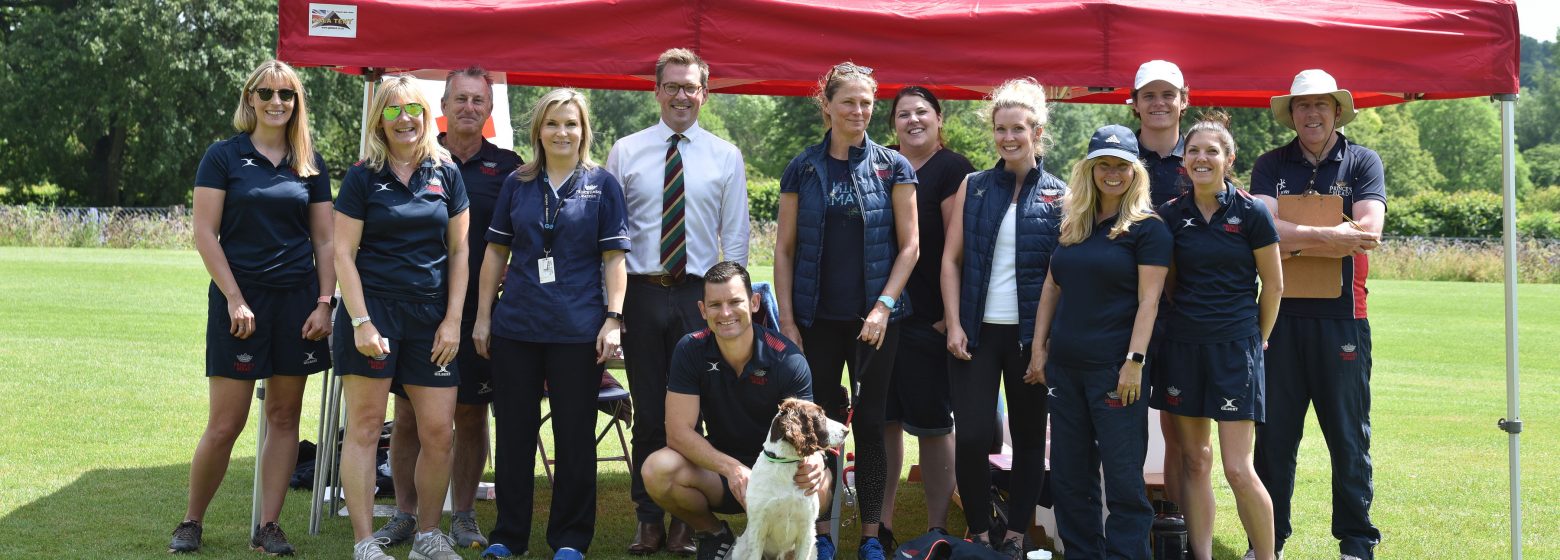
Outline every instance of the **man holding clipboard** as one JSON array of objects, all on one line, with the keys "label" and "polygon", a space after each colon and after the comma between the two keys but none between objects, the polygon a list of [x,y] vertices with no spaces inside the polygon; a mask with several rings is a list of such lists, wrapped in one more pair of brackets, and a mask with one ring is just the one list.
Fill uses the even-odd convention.
[{"label": "man holding clipboard", "polygon": [[1295,140],[1258,157],[1252,174],[1251,193],[1268,205],[1276,219],[1287,273],[1305,274],[1305,279],[1294,283],[1286,273],[1286,291],[1265,357],[1267,368],[1267,422],[1257,428],[1255,468],[1273,499],[1277,551],[1291,534],[1290,516],[1297,454],[1309,405],[1314,404],[1330,452],[1333,474],[1333,534],[1339,541],[1342,560],[1370,559],[1381,534],[1368,517],[1373,494],[1371,460],[1369,456],[1371,339],[1366,313],[1368,253],[1378,246],[1387,208],[1381,158],[1376,152],[1352,142],[1338,129],[1356,116],[1351,92],[1338,88],[1333,77],[1315,68],[1296,74],[1290,94],[1271,98],[1274,119],[1298,132]]}]

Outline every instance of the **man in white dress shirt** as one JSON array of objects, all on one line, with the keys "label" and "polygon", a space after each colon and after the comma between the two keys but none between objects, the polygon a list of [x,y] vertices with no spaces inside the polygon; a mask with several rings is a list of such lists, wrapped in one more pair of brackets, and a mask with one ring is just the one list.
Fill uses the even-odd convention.
[{"label": "man in white dress shirt", "polygon": [[[722,259],[747,264],[750,225],[744,161],[737,147],[697,126],[698,115],[707,95],[709,68],[705,62],[688,49],[674,48],[661,53],[656,65],[656,96],[660,109],[660,123],[621,139],[612,147],[605,167],[622,183],[627,203],[631,248],[628,258],[629,286],[625,295],[623,349],[634,406],[632,453],[635,466],[666,445],[665,403],[670,357],[681,337],[705,326],[697,305],[703,294],[702,275]],[[691,528],[673,517],[669,530],[663,523],[665,512],[647,495],[640,472],[632,473],[632,494],[639,526],[627,552],[636,555],[654,554],[662,549],[684,556],[695,552]]]}]

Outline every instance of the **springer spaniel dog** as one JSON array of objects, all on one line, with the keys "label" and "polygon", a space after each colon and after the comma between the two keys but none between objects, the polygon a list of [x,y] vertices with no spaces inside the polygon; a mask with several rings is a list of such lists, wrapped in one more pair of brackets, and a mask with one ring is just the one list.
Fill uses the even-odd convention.
[{"label": "springer spaniel dog", "polygon": [[819,511],[818,495],[807,496],[793,480],[801,460],[842,443],[847,433],[845,426],[828,418],[821,407],[811,402],[792,398],[782,402],[773,420],[762,454],[752,468],[746,495],[748,524],[735,546],[729,560],[755,560],[788,558],[792,560],[816,560],[815,524]]}]

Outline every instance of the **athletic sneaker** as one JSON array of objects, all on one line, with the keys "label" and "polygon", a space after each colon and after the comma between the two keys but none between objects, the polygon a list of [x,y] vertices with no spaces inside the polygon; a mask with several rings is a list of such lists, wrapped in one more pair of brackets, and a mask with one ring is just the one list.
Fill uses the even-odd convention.
[{"label": "athletic sneaker", "polygon": [[879,525],[878,538],[886,554],[892,555],[897,549],[899,544],[892,530],[888,527]]},{"label": "athletic sneaker", "polygon": [[453,543],[448,536],[435,529],[431,531],[416,534],[409,558],[413,560],[461,560],[461,556],[452,549]]},{"label": "athletic sneaker", "polygon": [[817,560],[834,560],[836,553],[836,546],[831,536],[826,534],[821,534],[816,537]]},{"label": "athletic sneaker", "polygon": [[1340,560],[1364,560],[1357,556],[1347,554],[1343,554],[1340,556]]},{"label": "athletic sneaker", "polygon": [[730,553],[735,542],[736,537],[724,520],[721,524],[721,530],[720,534],[699,532],[695,532],[696,550],[696,560],[726,560]]},{"label": "athletic sneaker", "polygon": [[251,541],[250,545],[253,550],[261,551],[273,556],[291,556],[294,552],[293,546],[288,542],[285,534],[276,522],[271,522],[257,527],[254,536]]},{"label": "athletic sneaker", "polygon": [[562,547],[556,551],[553,560],[584,560],[584,555],[576,549],[569,547]]},{"label": "athletic sneaker", "polygon": [[1002,556],[1011,560],[1025,560],[1025,553],[1023,549],[1022,537],[1014,539],[1005,539],[996,549],[997,553]]},{"label": "athletic sneaker", "polygon": [[481,553],[480,558],[485,558],[505,559],[514,556],[505,544],[499,543],[494,543],[489,546]]},{"label": "athletic sneaker", "polygon": [[417,519],[415,515],[398,510],[381,528],[373,533],[373,538],[386,540],[383,546],[397,546],[413,538],[417,528]]},{"label": "athletic sneaker", "polygon": [[177,525],[173,532],[168,552],[173,553],[185,553],[198,551],[201,546],[202,534],[203,529],[200,523],[192,520],[186,520]]},{"label": "athletic sneaker", "polygon": [[450,535],[454,540],[456,546],[460,548],[483,549],[488,546],[488,541],[482,534],[476,520],[474,511],[452,512]]},{"label": "athletic sneaker", "polygon": [[382,547],[390,545],[386,539],[378,537],[369,537],[358,542],[354,545],[353,560],[395,560],[395,558],[384,552]]},{"label": "athletic sneaker", "polygon": [[1254,549],[1248,548],[1247,552],[1242,556],[1242,560],[1256,560],[1257,557]]},{"label": "athletic sneaker", "polygon": [[885,556],[884,549],[879,539],[875,537],[868,537],[863,539],[861,544],[858,549],[858,560],[885,560]]}]

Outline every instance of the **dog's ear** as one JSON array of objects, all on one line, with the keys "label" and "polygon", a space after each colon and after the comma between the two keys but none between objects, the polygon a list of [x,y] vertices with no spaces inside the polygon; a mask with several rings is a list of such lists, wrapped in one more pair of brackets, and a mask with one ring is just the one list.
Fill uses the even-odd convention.
[{"label": "dog's ear", "polygon": [[777,413],[772,420],[767,441],[779,441],[787,437],[786,427],[792,414],[786,407],[784,402],[777,408]]},{"label": "dog's ear", "polygon": [[827,439],[827,418],[822,408],[815,404],[804,401],[797,401],[796,408],[796,426],[797,436],[794,440],[800,456],[809,456],[824,449],[824,443]]}]

